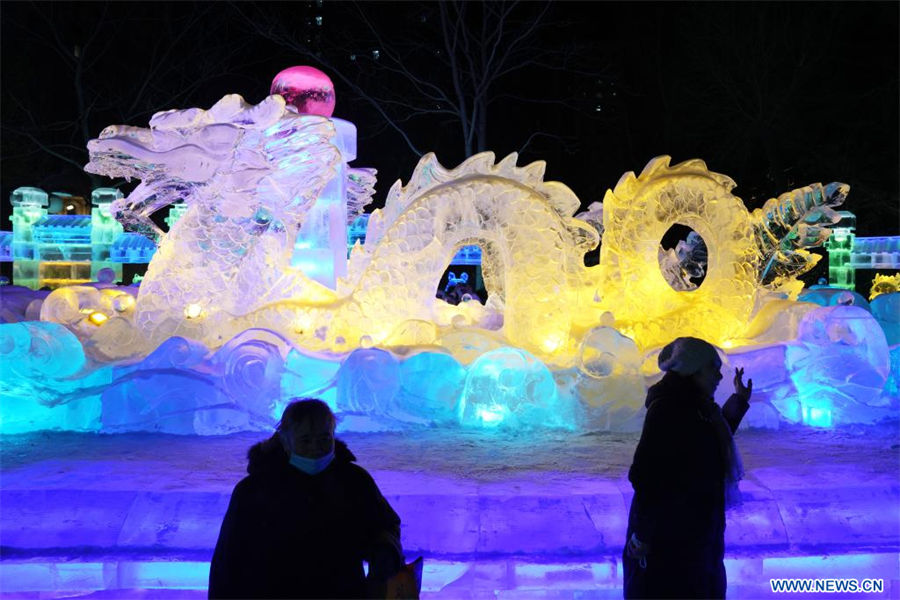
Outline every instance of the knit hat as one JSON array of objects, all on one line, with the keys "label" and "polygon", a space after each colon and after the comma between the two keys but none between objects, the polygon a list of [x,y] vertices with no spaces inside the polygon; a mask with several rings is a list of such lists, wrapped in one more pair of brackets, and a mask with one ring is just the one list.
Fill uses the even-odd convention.
[{"label": "knit hat", "polygon": [[703,340],[692,337],[679,337],[662,349],[658,357],[658,364],[660,369],[667,372],[673,371],[683,376],[688,376],[697,372],[707,364],[714,363],[721,365],[721,361],[714,346]]}]

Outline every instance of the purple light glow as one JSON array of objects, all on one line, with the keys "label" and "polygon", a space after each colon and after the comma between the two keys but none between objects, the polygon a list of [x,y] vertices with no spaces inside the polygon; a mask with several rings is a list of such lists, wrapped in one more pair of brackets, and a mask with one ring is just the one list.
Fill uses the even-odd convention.
[{"label": "purple light glow", "polygon": [[[622,581],[620,557],[631,490],[625,476],[638,434],[610,433],[575,436],[564,434],[506,435],[425,429],[402,433],[342,434],[404,521],[403,541],[408,559],[425,556],[424,597],[440,598],[551,595],[555,598],[620,598]],[[202,596],[210,556],[231,489],[244,473],[246,447],[265,434],[245,433],[210,438],[143,433],[110,435],[41,432],[4,437],[1,491],[3,593],[60,597],[67,594],[161,598]],[[896,470],[898,422],[856,429],[743,431],[737,436],[748,472],[741,485],[745,505],[729,513],[726,540],[730,598],[773,597],[767,588],[770,577],[819,577],[882,578],[886,593],[867,598],[889,597],[899,588],[900,494]]]}]

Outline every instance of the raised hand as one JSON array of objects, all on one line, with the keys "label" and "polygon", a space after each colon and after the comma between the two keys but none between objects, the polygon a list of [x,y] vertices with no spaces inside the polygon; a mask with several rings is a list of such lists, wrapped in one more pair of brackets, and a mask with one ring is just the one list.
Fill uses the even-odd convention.
[{"label": "raised hand", "polygon": [[746,386],[743,381],[744,369],[742,368],[735,368],[735,373],[733,381],[735,393],[743,402],[748,403],[752,393],[753,384],[752,379],[748,379]]}]

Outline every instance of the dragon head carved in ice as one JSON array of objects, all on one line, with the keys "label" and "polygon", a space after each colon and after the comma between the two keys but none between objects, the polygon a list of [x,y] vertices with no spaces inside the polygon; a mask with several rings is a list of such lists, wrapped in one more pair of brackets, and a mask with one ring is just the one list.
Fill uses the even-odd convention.
[{"label": "dragon head carved in ice", "polygon": [[245,215],[248,219],[262,211],[270,213],[269,220],[293,221],[302,217],[303,211],[315,198],[310,198],[308,180],[297,176],[297,168],[305,168],[305,175],[327,180],[339,159],[335,148],[328,143],[334,136],[333,126],[327,118],[298,114],[285,106],[285,100],[279,95],[270,96],[257,105],[249,105],[240,95],[232,94],[224,97],[209,109],[169,110],[155,114],[146,128],[116,125],[105,128],[98,138],[89,142],[90,162],[85,168],[89,172],[112,177],[136,178],[142,181],[133,192],[113,205],[113,215],[132,229],[161,236],[163,232],[150,219],[150,215],[164,207],[180,201],[231,216]]},{"label": "dragon head carved in ice", "polygon": [[[273,95],[252,106],[237,94],[227,95],[209,109],[170,110],[153,115],[149,129],[125,126],[110,126],[88,145],[91,160],[85,169],[96,174],[142,180],[132,193],[113,204],[112,214],[130,229],[161,239],[158,251],[142,283],[135,316],[138,327],[158,340],[178,332],[186,335],[183,311],[202,314],[208,331],[213,321],[225,320],[248,313],[262,303],[312,293],[328,293],[290,264],[294,243],[304,219],[326,185],[335,177],[342,159],[334,121],[323,116],[300,114],[279,95]],[[347,169],[348,215],[352,220],[369,200],[374,183],[373,171],[366,169]],[[180,200],[188,211],[166,234],[150,219],[153,213]],[[221,294],[222,289],[245,290],[247,294]]]}]

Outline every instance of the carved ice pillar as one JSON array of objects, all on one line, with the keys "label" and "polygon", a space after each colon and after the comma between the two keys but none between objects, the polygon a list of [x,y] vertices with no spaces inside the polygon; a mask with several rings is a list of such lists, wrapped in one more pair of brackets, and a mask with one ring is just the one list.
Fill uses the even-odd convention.
[{"label": "carved ice pillar", "polygon": [[104,268],[112,268],[116,275],[116,281],[122,281],[122,264],[111,260],[111,249],[117,237],[124,232],[122,225],[111,216],[110,209],[111,203],[123,195],[119,190],[111,188],[96,188],[92,193],[91,226],[91,281],[98,281],[98,272]]},{"label": "carved ice pillar", "polygon": [[13,191],[11,195],[12,213],[11,217],[13,232],[12,246],[13,266],[13,284],[29,287],[34,289],[38,288],[38,275],[39,261],[36,254],[32,228],[38,220],[47,215],[48,194],[39,188],[27,187],[19,187]]},{"label": "carved ice pillar", "polygon": [[347,275],[347,214],[346,187],[348,163],[356,158],[356,127],[353,123],[340,119],[332,118],[336,131],[336,137],[333,142],[341,152],[342,160],[335,175],[323,190],[308,215],[299,232],[292,257],[292,266],[299,268],[309,277],[333,289],[336,287],[337,278]]}]

